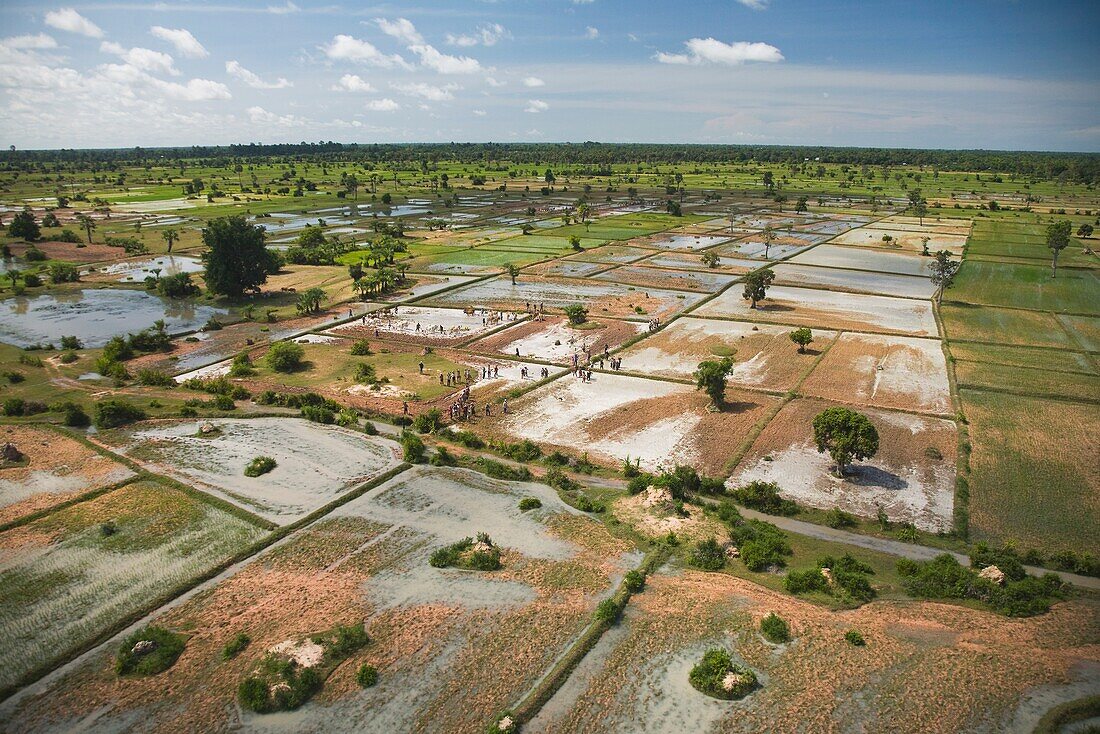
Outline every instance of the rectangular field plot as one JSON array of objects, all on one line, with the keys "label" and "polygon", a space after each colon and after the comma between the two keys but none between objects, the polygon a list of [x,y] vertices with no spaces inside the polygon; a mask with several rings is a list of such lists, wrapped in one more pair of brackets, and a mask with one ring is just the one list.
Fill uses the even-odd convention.
[{"label": "rectangular field plot", "polygon": [[[96,655],[49,686],[50,707],[28,706],[15,713],[22,728],[72,730],[71,712],[98,711],[96,726],[111,730],[129,729],[136,718],[155,731],[264,730],[283,722],[293,731],[336,732],[477,732],[534,685],[590,621],[596,605],[611,594],[625,571],[640,560],[627,543],[611,536],[602,524],[569,508],[544,484],[499,482],[465,470],[417,467],[370,491],[323,520],[295,534],[230,577],[157,618],[156,625],[190,632],[186,650],[170,672],[171,686],[158,679],[119,682],[113,671],[113,650]],[[285,714],[256,715],[241,711],[236,702],[238,686],[273,646],[299,640],[336,625],[364,625],[370,641],[327,675],[321,692],[302,710]],[[501,550],[501,570],[468,571],[430,566],[433,551],[484,531]],[[227,642],[243,631],[252,639],[248,647],[231,660],[222,660],[220,652]],[[378,670],[378,685],[365,692],[356,682],[356,671],[366,662]],[[519,500],[537,497],[543,507],[522,513]]]},{"label": "rectangular field plot", "polygon": [[894,228],[913,231],[930,231],[961,235],[968,235],[971,230],[971,220],[962,218],[927,217],[921,218],[903,215],[893,215],[876,222],[871,226],[877,226],[883,228]]},{"label": "rectangular field plot", "polygon": [[1096,553],[1096,528],[1100,526],[1100,464],[1094,459],[1100,455],[1100,418],[1096,406],[965,389],[960,391],[973,445],[970,484],[970,529],[974,538],[999,543],[1013,541],[1019,549],[1041,548],[1045,555],[1064,549]]},{"label": "rectangular field plot", "polygon": [[434,297],[431,302],[437,305],[523,311],[538,304],[551,309],[561,309],[571,304],[580,303],[588,308],[591,316],[623,316],[668,318],[702,299],[702,294],[679,292],[649,288],[642,289],[624,285],[589,280],[553,279],[521,275],[514,286],[508,278],[496,278]]},{"label": "rectangular field plot", "polygon": [[1070,372],[1086,374],[1097,374],[1097,365],[1087,353],[1060,349],[1051,349],[957,342],[951,345],[951,355],[959,361],[979,362],[991,364],[1049,370],[1055,372]]},{"label": "rectangular field plot", "polygon": [[928,264],[931,260],[918,255],[899,252],[892,252],[867,248],[837,246],[832,244],[824,244],[799,254],[789,260],[791,264],[810,265],[897,274],[903,275],[928,277]]},{"label": "rectangular field plot", "polygon": [[921,299],[931,298],[934,292],[934,287],[928,278],[882,273],[875,273],[787,263],[780,263],[773,268],[776,275],[776,283],[807,287],[818,287],[826,289]]},{"label": "rectangular field plot", "polygon": [[[200,421],[160,421],[100,433],[100,439],[150,468],[205,489],[253,513],[277,523],[291,523],[337,498],[340,494],[397,465],[395,443],[332,426],[325,426],[297,418],[257,418],[253,419],[218,419],[212,422],[220,432],[208,437],[199,433]],[[279,465],[269,473],[253,479],[242,473],[252,459],[261,455],[273,457]]]},{"label": "rectangular field plot", "polygon": [[1061,311],[1100,315],[1100,270],[1060,268],[1057,278],[1052,278],[1050,267],[990,262],[966,261],[960,269],[954,285],[944,296],[954,301],[1048,311]]},{"label": "rectangular field plot", "polygon": [[946,334],[952,340],[959,340],[1043,347],[1077,348],[1074,341],[1061,327],[1056,317],[1046,312],[1009,309],[945,302],[940,311]]},{"label": "rectangular field plot", "polygon": [[512,355],[519,357],[566,364],[570,364],[575,354],[580,364],[588,364],[589,357],[597,358],[607,349],[613,349],[623,342],[635,337],[647,327],[644,323],[609,319],[594,319],[587,322],[582,330],[572,326],[564,318],[550,317],[543,321],[527,321],[503,330],[468,345],[471,350]]},{"label": "rectangular field plot", "polygon": [[326,330],[326,334],[355,338],[376,338],[381,337],[434,345],[441,345],[469,339],[501,326],[503,315],[496,312],[476,311],[469,313],[459,309],[406,305],[401,305],[369,313],[360,318]]},{"label": "rectangular field plot", "polygon": [[[929,238],[927,243],[929,251],[948,250],[957,256],[961,254],[967,238],[966,234],[943,234],[931,230],[915,231],[908,229],[898,229],[880,228],[877,224],[844,233],[831,240],[831,244],[872,247],[919,253],[923,251],[925,237]],[[890,237],[885,241],[883,237]]]},{"label": "rectangular field plot", "polygon": [[[492,248],[497,249],[532,251],[538,252],[542,251],[562,254],[572,251],[572,247],[567,236],[552,236],[545,234],[534,234],[530,235],[522,235],[492,242]],[[600,246],[606,238],[590,237],[579,234],[581,246],[586,249]]]},{"label": "rectangular field plot", "polygon": [[482,274],[500,272],[509,264],[514,264],[520,267],[551,257],[549,253],[517,251],[505,251],[490,249],[488,245],[477,248],[415,258],[405,262],[411,272],[449,273],[458,274]]},{"label": "rectangular field plot", "polygon": [[750,236],[719,247],[715,250],[721,257],[740,258],[750,258],[764,260],[778,260],[802,252],[813,244],[794,238],[779,237],[768,247],[760,237],[751,235]]},{"label": "rectangular field plot", "polygon": [[762,266],[760,262],[749,259],[740,259],[729,257],[721,257],[717,265],[713,268],[703,263],[699,254],[694,253],[666,252],[649,257],[637,263],[639,265],[663,267],[678,269],[697,270],[705,272],[730,273],[739,275]]},{"label": "rectangular field plot", "polygon": [[133,472],[126,466],[110,459],[76,440],[47,429],[31,426],[3,425],[0,429],[0,441],[13,444],[26,458],[25,464],[6,466],[0,474],[0,523],[5,523],[58,504],[87,492],[119,482],[133,476]]},{"label": "rectangular field plot", "polygon": [[880,435],[879,451],[872,459],[851,466],[845,479],[837,479],[833,473],[835,466],[828,454],[818,452],[813,437],[812,420],[822,410],[837,404],[813,399],[797,399],[786,405],[768,424],[727,482],[727,486],[736,487],[756,480],[777,482],[784,496],[803,504],[823,509],[837,508],[864,517],[875,517],[880,505],[892,521],[913,523],[919,528],[934,532],[950,530],[952,523],[955,472],[956,428],[952,421],[870,409],[863,410]]},{"label": "rectangular field plot", "polygon": [[1044,397],[1091,401],[1100,400],[1100,378],[1094,374],[1084,374],[1069,372],[1054,372],[1046,369],[1023,366],[1014,366],[959,360],[956,364],[956,376],[960,387],[1038,395]]},{"label": "rectangular field plot", "polygon": [[587,250],[570,256],[565,260],[572,261],[607,263],[615,264],[630,263],[651,255],[653,251],[636,247],[621,245],[605,245],[605,246]]},{"label": "rectangular field plot", "polygon": [[805,354],[798,354],[796,346],[788,338],[791,328],[732,321],[723,321],[684,317],[674,321],[656,333],[638,342],[619,355],[623,360],[623,369],[631,372],[690,380],[700,362],[730,356],[734,361],[734,367],[728,379],[732,385],[779,391],[791,389],[801,374],[810,367],[820,348],[837,336],[833,331],[814,331],[814,344],[808,347]]},{"label": "rectangular field plot", "polygon": [[901,333],[918,336],[930,336],[938,334],[930,303],[922,301],[781,286],[773,286],[768,290],[767,299],[752,310],[739,289],[729,289],[695,311],[693,315],[765,321],[815,327]]},{"label": "rectangular field plot", "polygon": [[942,414],[951,413],[951,398],[944,353],[938,340],[907,337],[849,333],[841,335],[802,385],[801,392],[811,396],[878,407]]},{"label": "rectangular field plot", "polygon": [[616,466],[628,457],[639,460],[644,469],[672,468],[676,464],[688,464],[710,475],[723,475],[729,456],[776,400],[764,394],[727,390],[727,408],[720,413],[707,410],[709,399],[688,385],[598,372],[589,384],[568,374],[516,400],[510,416],[492,427],[515,440],[527,439],[576,452],[587,452],[593,460]]},{"label": "rectangular field plot", "polygon": [[637,243],[665,250],[686,250],[693,251],[709,248],[730,240],[729,236],[717,235],[667,233],[663,235],[651,237]]},{"label": "rectangular field plot", "polygon": [[[140,481],[47,515],[26,525],[0,533],[3,563],[0,567],[0,651],[8,662],[0,672],[0,689],[6,689],[31,671],[65,658],[119,622],[223,561],[262,536],[264,528],[214,507],[191,494],[155,482]],[[101,530],[106,522],[114,529],[110,534]]]},{"label": "rectangular field plot", "polygon": [[595,276],[595,279],[627,284],[647,288],[667,288],[681,290],[688,290],[706,293],[713,293],[728,285],[738,278],[734,275],[703,271],[692,272],[654,267],[632,266],[621,266]]},{"label": "rectangular field plot", "polygon": [[532,275],[583,278],[591,276],[613,266],[607,263],[577,261],[566,259],[557,259],[530,266],[525,269],[525,273]]},{"label": "rectangular field plot", "polygon": [[1058,321],[1069,333],[1072,338],[1081,348],[1091,351],[1100,351],[1100,317],[1094,317],[1059,314],[1055,316]]}]

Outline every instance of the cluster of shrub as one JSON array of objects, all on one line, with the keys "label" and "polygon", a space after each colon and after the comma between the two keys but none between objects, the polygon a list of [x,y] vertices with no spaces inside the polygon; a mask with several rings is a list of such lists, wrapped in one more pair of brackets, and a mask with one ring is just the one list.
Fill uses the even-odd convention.
[{"label": "cluster of shrub", "polygon": [[[876,593],[870,582],[869,576],[873,575],[874,571],[871,567],[848,554],[837,558],[826,556],[818,559],[813,568],[802,570],[793,570],[788,573],[784,581],[785,590],[793,594],[820,592],[829,594],[839,600],[850,603],[865,603],[872,600]],[[828,569],[828,579],[822,569]]]},{"label": "cluster of shrub", "polygon": [[129,334],[125,337],[119,336],[112,337],[104,346],[100,356],[96,362],[96,371],[103,376],[112,378],[119,382],[133,379],[123,363],[142,353],[167,352],[173,347],[164,320],[157,320],[153,326],[138,332]]},{"label": "cluster of shrub", "polygon": [[[709,696],[726,700],[738,699],[750,693],[758,684],[756,674],[751,670],[735,663],[729,653],[721,648],[714,648],[707,651],[689,673],[689,681],[694,688]],[[725,683],[731,674],[736,682],[731,685]]]},{"label": "cluster of shrub", "polygon": [[[729,527],[729,539],[731,544],[738,549],[739,558],[750,571],[760,572],[773,568],[783,568],[786,564],[786,557],[792,555],[792,550],[783,531],[771,523],[753,519],[746,520],[731,501],[723,501],[716,507],[715,516]],[[705,570],[718,570],[724,567],[727,560],[725,549],[714,537],[701,540],[689,554],[689,563]]]},{"label": "cluster of shrub", "polygon": [[[916,598],[973,599],[988,605],[998,613],[1015,617],[1033,616],[1047,611],[1052,601],[1064,596],[1063,583],[1056,573],[1048,573],[1040,577],[1028,576],[1019,556],[1012,548],[994,548],[979,542],[970,555],[971,567],[964,566],[951,554],[943,554],[925,563],[903,558],[897,561],[897,569],[907,592]],[[996,566],[1004,575],[1003,584],[980,576],[979,572],[988,566]]]},{"label": "cluster of shrub", "polygon": [[15,417],[35,415],[47,412],[60,412],[64,426],[81,428],[89,426],[91,421],[82,406],[72,401],[61,401],[47,405],[39,401],[30,401],[17,397],[13,397],[5,400],[2,405],[2,411],[5,416]]},{"label": "cluster of shrub", "polygon": [[493,544],[489,535],[483,532],[478,532],[476,539],[468,537],[448,546],[440,548],[433,552],[429,560],[430,565],[437,568],[454,567],[470,570],[493,571],[501,568],[501,553],[499,548]]},{"label": "cluster of shrub", "polygon": [[350,414],[345,408],[335,401],[313,392],[297,393],[283,393],[270,390],[266,390],[256,395],[253,401],[259,405],[284,407],[300,409],[300,416],[314,422],[331,425],[337,422],[340,417],[344,424],[348,424],[349,416],[357,422],[359,416]]}]

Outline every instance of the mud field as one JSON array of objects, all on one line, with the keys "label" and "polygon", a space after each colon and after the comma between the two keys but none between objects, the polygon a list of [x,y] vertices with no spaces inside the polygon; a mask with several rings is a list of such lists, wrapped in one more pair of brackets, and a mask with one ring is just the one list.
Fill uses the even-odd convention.
[{"label": "mud field", "polygon": [[402,305],[370,312],[358,318],[327,330],[326,333],[351,338],[385,338],[429,344],[448,344],[471,339],[508,323],[515,315],[486,310],[465,310]]},{"label": "mud field", "polygon": [[775,282],[784,285],[919,299],[930,299],[934,292],[934,286],[927,277],[917,277],[884,273],[875,273],[787,263],[780,263],[773,268],[776,278]]},{"label": "mud field", "polygon": [[609,319],[586,321],[586,328],[580,329],[571,326],[566,319],[559,317],[547,317],[544,321],[530,320],[508,328],[472,343],[469,348],[477,352],[508,354],[518,357],[566,364],[570,364],[575,354],[581,363],[588,363],[590,358],[597,358],[607,349],[614,349],[623,342],[633,338],[645,330],[643,323]]}]

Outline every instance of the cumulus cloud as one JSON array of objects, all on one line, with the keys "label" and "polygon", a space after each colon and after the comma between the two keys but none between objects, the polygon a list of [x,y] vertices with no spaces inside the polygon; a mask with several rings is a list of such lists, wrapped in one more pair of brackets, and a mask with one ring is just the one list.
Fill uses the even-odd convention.
[{"label": "cumulus cloud", "polygon": [[585,38],[591,40],[597,39],[599,36],[599,30],[596,28],[591,26],[587,26],[585,30]]},{"label": "cumulus cloud", "polygon": [[294,115],[280,115],[270,112],[259,106],[248,107],[246,112],[253,123],[258,124],[275,125],[289,127],[298,127],[306,125],[309,121]]},{"label": "cumulus cloud", "polygon": [[366,103],[365,108],[370,111],[381,112],[391,112],[400,109],[400,105],[392,99],[386,98],[376,100],[372,100]]},{"label": "cumulus cloud", "polygon": [[485,78],[486,83],[490,86],[496,88],[502,87],[506,85],[506,82],[500,81],[495,78],[490,76]]},{"label": "cumulus cloud", "polygon": [[22,35],[0,39],[0,45],[10,49],[26,49],[41,50],[57,48],[57,41],[48,35],[43,33],[32,35]]},{"label": "cumulus cloud", "polygon": [[94,38],[103,38],[104,32],[97,25],[71,8],[64,8],[47,12],[44,19],[46,25],[62,30]]},{"label": "cumulus cloud", "polygon": [[195,37],[191,32],[185,29],[171,29],[160,26],[154,26],[149,30],[152,35],[174,46],[177,52],[188,58],[204,58],[209,55],[207,50]]},{"label": "cumulus cloud", "polygon": [[234,59],[225,63],[226,72],[232,76],[242,81],[250,87],[258,89],[280,89],[294,86],[291,82],[284,78],[278,78],[273,82],[267,82],[257,75],[243,66]]},{"label": "cumulus cloud", "polygon": [[540,113],[549,109],[549,104],[541,100],[535,99],[528,101],[527,107],[523,110],[528,113]]},{"label": "cumulus cloud", "polygon": [[404,18],[399,18],[393,21],[382,18],[375,18],[374,21],[385,34],[397,39],[408,45],[424,44],[424,37],[418,32],[412,22]]},{"label": "cumulus cloud", "polygon": [[541,87],[545,85],[545,82],[540,78],[532,76],[528,76],[522,80],[523,85],[530,88]]},{"label": "cumulus cloud", "polygon": [[479,45],[492,46],[505,38],[510,38],[511,34],[501,25],[497,23],[492,23],[479,26],[476,31],[471,34],[456,34],[447,33],[445,39],[447,44],[462,47],[469,47]]},{"label": "cumulus cloud", "polygon": [[103,52],[118,56],[128,65],[143,72],[154,73],[164,73],[177,76],[181,73],[175,68],[173,58],[168,54],[144,48],[138,47],[127,49],[117,43],[109,41],[102,41],[99,48]]},{"label": "cumulus cloud", "polygon": [[197,78],[189,80],[186,84],[181,84],[156,80],[157,85],[167,96],[184,101],[194,101],[227,100],[232,98],[228,88],[223,83],[205,79]]},{"label": "cumulus cloud", "polygon": [[408,96],[416,97],[431,101],[447,101],[454,98],[453,91],[460,89],[459,85],[449,84],[441,86],[435,86],[424,83],[391,83],[391,88]]},{"label": "cumulus cloud", "polygon": [[418,55],[421,65],[442,74],[469,74],[481,71],[481,65],[476,59],[464,56],[455,56],[441,53],[431,45],[422,44],[408,46],[410,51]]},{"label": "cumulus cloud", "polygon": [[375,91],[374,87],[357,75],[351,74],[344,74],[336,84],[331,87],[331,91],[362,92],[371,92]]},{"label": "cumulus cloud", "polygon": [[472,110],[472,112],[475,116],[482,117],[486,116],[487,114],[488,113],[484,110],[480,109],[476,109]]},{"label": "cumulus cloud", "polygon": [[754,10],[766,10],[770,0],[736,0],[742,5]]},{"label": "cumulus cloud", "polygon": [[376,66],[384,68],[391,68],[395,66],[409,68],[408,63],[398,54],[388,55],[384,54],[371,43],[345,34],[337,34],[330,43],[320,47],[322,51],[330,60],[339,61],[348,61]]},{"label": "cumulus cloud", "polygon": [[662,52],[657,53],[654,58],[662,64],[697,65],[705,63],[715,63],[729,65],[738,65],[748,62],[764,62],[773,63],[785,60],[778,48],[762,42],[736,42],[728,44],[712,38],[693,38],[684,43],[689,53],[673,54]]}]

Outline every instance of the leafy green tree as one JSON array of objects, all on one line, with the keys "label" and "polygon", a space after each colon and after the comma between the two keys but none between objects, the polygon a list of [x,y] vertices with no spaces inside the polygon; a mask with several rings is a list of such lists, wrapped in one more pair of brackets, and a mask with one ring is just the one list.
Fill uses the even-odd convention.
[{"label": "leafy green tree", "polygon": [[8,227],[8,232],[10,236],[19,238],[32,242],[36,240],[40,237],[40,227],[29,207],[15,215]]},{"label": "leafy green tree", "polygon": [[804,196],[798,198],[795,209],[796,212],[802,213],[807,211],[808,207],[808,198]]},{"label": "leafy green tree", "polygon": [[588,311],[582,304],[571,304],[564,307],[563,309],[570,323],[574,325],[579,325],[585,323],[587,319]]},{"label": "leafy green tree", "polygon": [[711,399],[714,406],[719,409],[723,404],[727,378],[733,367],[733,360],[728,357],[719,360],[708,360],[700,363],[693,375],[696,382],[696,388],[705,392]]},{"label": "leafy green tree", "polygon": [[302,369],[305,353],[303,347],[295,342],[281,341],[272,344],[264,358],[265,362],[272,370],[282,373],[290,373]]},{"label": "leafy green tree", "polygon": [[874,456],[879,446],[879,436],[874,426],[866,416],[844,407],[831,407],[818,414],[813,421],[814,438],[819,452],[828,452],[836,464],[836,475],[843,479],[847,466],[854,460],[863,460]]},{"label": "leafy green tree", "polygon": [[763,230],[761,235],[765,246],[765,259],[769,259],[770,249],[777,237],[775,232],[770,225],[766,225]]},{"label": "leafy green tree", "polygon": [[669,199],[666,204],[666,210],[668,214],[678,217],[682,216],[682,209],[679,202]]},{"label": "leafy green tree", "polygon": [[745,276],[743,298],[750,301],[750,309],[756,309],[758,302],[765,299],[767,291],[774,280],[775,276],[774,272],[769,268],[765,267],[751,272]]},{"label": "leafy green tree", "polygon": [[914,188],[909,192],[908,196],[910,207],[914,215],[918,217],[920,224],[923,225],[923,217],[927,215],[928,210],[927,201],[923,196],[920,188]]},{"label": "leafy green tree", "polygon": [[1048,248],[1052,251],[1053,255],[1052,264],[1052,278],[1056,278],[1057,271],[1058,259],[1060,252],[1067,247],[1069,243],[1072,224],[1068,220],[1050,224],[1047,228],[1046,240]]},{"label": "leafy green tree", "polygon": [[1092,225],[1088,223],[1083,223],[1078,229],[1076,234],[1080,238],[1088,238],[1092,236],[1094,229]]},{"label": "leafy green tree", "polygon": [[323,289],[316,287],[312,287],[298,295],[296,306],[298,313],[305,315],[320,313],[322,303],[326,300],[327,296]]},{"label": "leafy green tree", "polygon": [[507,272],[511,280],[511,284],[514,286],[519,273],[519,270],[515,263],[508,263],[507,268]]},{"label": "leafy green tree", "polygon": [[582,251],[581,242],[580,236],[575,235],[569,236],[569,242],[573,250],[578,252]]},{"label": "leafy green tree", "polygon": [[806,346],[813,342],[813,338],[811,329],[807,327],[803,327],[789,332],[789,337],[791,341],[798,345],[798,353],[805,353]]},{"label": "leafy green tree", "polygon": [[92,233],[97,227],[96,223],[92,217],[85,213],[81,212],[76,215],[76,220],[86,232],[88,243],[92,244]]},{"label": "leafy green tree", "polygon": [[167,245],[167,252],[171,254],[174,243],[178,241],[179,237],[179,231],[173,228],[167,228],[160,233]]},{"label": "leafy green tree", "polygon": [[940,250],[935,254],[935,258],[929,265],[931,283],[935,286],[935,296],[937,304],[942,303],[943,292],[953,284],[957,272],[960,266],[959,262],[951,260],[952,253],[947,250]]},{"label": "leafy green tree", "polygon": [[720,262],[720,257],[718,253],[714,251],[707,251],[702,254],[701,261],[707,268],[717,268]]},{"label": "leafy green tree", "polygon": [[202,257],[205,264],[205,281],[210,292],[239,299],[245,293],[258,292],[261,285],[266,283],[268,275],[278,270],[278,258],[264,246],[265,234],[262,226],[249,224],[242,215],[212,219],[202,231],[203,242],[207,248]]}]

